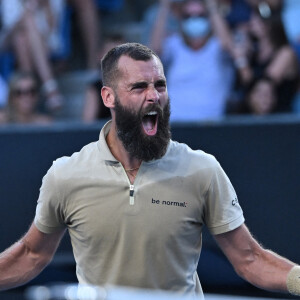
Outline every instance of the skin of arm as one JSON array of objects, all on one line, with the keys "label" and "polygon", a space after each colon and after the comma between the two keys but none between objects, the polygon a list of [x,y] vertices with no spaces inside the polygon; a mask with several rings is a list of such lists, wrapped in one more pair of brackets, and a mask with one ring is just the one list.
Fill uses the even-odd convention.
[{"label": "skin of arm", "polygon": [[228,24],[225,20],[223,16],[219,12],[218,5],[219,5],[217,0],[205,0],[206,7],[209,15],[213,30],[215,34],[219,39],[224,50],[228,52],[231,56],[235,62],[236,67],[243,82],[246,83],[250,82],[253,76],[252,71],[248,63],[246,49],[240,47],[236,47],[234,42],[233,35],[230,29]]},{"label": "skin of arm", "polygon": [[166,34],[166,27],[167,19],[170,13],[170,0],[160,0],[159,5],[159,7],[155,24],[154,23],[154,28],[151,35],[150,46],[150,48],[156,52],[156,53],[160,54],[162,49],[162,44]]},{"label": "skin of arm", "polygon": [[296,56],[294,52],[290,46],[284,46],[279,50],[270,64],[267,68],[266,71],[267,75],[275,81],[273,82],[279,83],[286,78],[290,77],[291,76],[296,76],[298,69],[297,60]]},{"label": "skin of arm", "polygon": [[97,117],[99,113],[100,105],[99,101],[103,101],[100,99],[99,98],[98,91],[94,88],[92,87],[88,87],[86,91],[84,105],[82,119],[85,122],[92,122],[97,120]]},{"label": "skin of arm", "polygon": [[251,235],[247,227],[244,224],[234,230],[229,232],[214,236],[218,244],[233,266],[237,274],[252,284],[260,288],[271,291],[287,292],[287,287],[286,280],[289,272],[296,264],[280,256],[269,250],[264,249]]},{"label": "skin of arm", "polygon": [[227,23],[221,15],[218,10],[218,1],[214,0],[205,0],[205,4],[208,12],[214,33],[217,35],[221,42],[223,48],[227,51],[232,55],[234,55],[234,47],[232,35],[229,27]]},{"label": "skin of arm", "polygon": [[33,223],[27,233],[17,242],[0,254],[0,291],[23,285],[38,275],[47,265],[51,260],[65,231],[63,230],[50,234],[41,233]]}]

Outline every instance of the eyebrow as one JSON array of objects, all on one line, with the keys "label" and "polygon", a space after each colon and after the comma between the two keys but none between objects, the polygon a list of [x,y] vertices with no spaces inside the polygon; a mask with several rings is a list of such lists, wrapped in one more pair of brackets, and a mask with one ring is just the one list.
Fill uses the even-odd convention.
[{"label": "eyebrow", "polygon": [[145,88],[149,85],[148,84],[146,81],[142,81],[140,82],[136,82],[130,85],[131,90],[132,89],[137,88]]},{"label": "eyebrow", "polygon": [[[148,86],[148,82],[144,81],[140,81],[142,82],[136,82],[130,85],[130,89],[139,88],[146,88]],[[164,85],[165,86],[166,84],[166,80],[162,79],[155,81],[154,85],[156,86],[160,86]]]}]

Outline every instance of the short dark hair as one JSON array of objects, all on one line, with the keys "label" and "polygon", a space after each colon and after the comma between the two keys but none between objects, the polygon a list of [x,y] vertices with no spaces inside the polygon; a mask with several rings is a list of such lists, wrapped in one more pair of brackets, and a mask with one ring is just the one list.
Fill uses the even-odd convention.
[{"label": "short dark hair", "polygon": [[116,80],[119,74],[118,66],[118,62],[121,56],[125,55],[135,60],[140,61],[146,61],[151,60],[154,56],[159,59],[158,55],[153,51],[149,48],[139,43],[126,43],[117,46],[113,48],[105,54],[101,61],[101,65],[102,77],[103,85],[114,87],[115,83],[114,81]]}]

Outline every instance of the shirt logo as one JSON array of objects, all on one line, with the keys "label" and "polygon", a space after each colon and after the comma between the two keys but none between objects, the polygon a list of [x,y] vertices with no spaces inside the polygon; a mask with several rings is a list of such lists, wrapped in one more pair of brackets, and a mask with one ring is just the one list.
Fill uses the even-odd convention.
[{"label": "shirt logo", "polygon": [[162,205],[169,206],[183,207],[187,207],[187,203],[185,202],[169,201],[162,200],[164,201],[157,200],[152,198],[152,204]]}]

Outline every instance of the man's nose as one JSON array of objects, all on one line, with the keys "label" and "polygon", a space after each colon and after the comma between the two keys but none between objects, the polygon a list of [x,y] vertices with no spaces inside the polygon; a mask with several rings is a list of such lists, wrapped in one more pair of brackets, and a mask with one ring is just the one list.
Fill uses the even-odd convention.
[{"label": "man's nose", "polygon": [[148,91],[147,92],[147,101],[150,102],[157,103],[159,100],[159,93],[156,89],[155,87],[149,87]]}]

